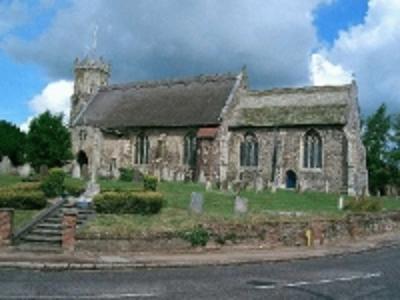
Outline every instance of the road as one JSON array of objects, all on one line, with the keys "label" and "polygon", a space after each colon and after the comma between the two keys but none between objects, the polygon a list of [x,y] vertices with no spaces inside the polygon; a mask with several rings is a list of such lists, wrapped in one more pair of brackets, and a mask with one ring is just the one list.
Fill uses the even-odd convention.
[{"label": "road", "polygon": [[52,272],[12,270],[0,270],[0,299],[138,299],[381,299],[400,299],[400,247],[394,247],[340,257],[329,257],[299,261],[232,266],[154,269],[142,269],[126,271],[74,271]]}]

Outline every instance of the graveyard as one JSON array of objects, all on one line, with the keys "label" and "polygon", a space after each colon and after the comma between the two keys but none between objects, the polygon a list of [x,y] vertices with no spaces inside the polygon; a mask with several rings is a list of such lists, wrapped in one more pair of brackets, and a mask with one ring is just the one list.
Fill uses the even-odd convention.
[{"label": "graveyard", "polygon": [[[207,190],[204,185],[193,183],[159,182],[157,190],[163,194],[163,206],[160,212],[154,215],[126,214],[99,214],[83,228],[80,234],[84,236],[103,236],[119,238],[130,237],[137,235],[154,235],[166,233],[174,233],[192,229],[199,225],[206,224],[222,224],[229,225],[242,224],[255,225],[267,221],[275,221],[294,222],[319,218],[341,219],[346,217],[350,212],[346,210],[338,210],[338,203],[339,195],[314,192],[307,192],[299,193],[289,190],[278,190],[274,192],[267,190],[258,193],[253,190],[245,190],[240,192],[240,198],[246,200],[245,208],[235,208],[236,193],[229,191],[223,191],[216,189]],[[102,191],[116,190],[121,191],[141,188],[141,183],[137,183],[109,180],[99,180]],[[383,211],[400,210],[400,199],[385,197],[376,198],[372,197],[370,199],[381,203]],[[192,193],[200,194],[202,203],[193,203]],[[350,202],[351,198],[345,196],[345,204]]]}]

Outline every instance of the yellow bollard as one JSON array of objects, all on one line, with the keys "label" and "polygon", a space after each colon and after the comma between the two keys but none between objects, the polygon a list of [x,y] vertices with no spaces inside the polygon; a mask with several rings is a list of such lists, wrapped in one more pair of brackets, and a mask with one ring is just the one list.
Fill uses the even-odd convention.
[{"label": "yellow bollard", "polygon": [[305,235],[307,239],[307,247],[311,247],[312,243],[312,231],[309,229],[307,229],[305,233]]}]

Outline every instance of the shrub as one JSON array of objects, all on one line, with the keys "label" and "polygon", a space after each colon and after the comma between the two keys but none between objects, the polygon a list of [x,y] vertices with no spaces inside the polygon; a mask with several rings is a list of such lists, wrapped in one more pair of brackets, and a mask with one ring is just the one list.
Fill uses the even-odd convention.
[{"label": "shrub", "polygon": [[127,182],[129,182],[133,181],[133,177],[134,173],[133,169],[129,168],[120,168],[119,171],[120,171],[120,175],[119,180]]},{"label": "shrub", "polygon": [[127,214],[129,213],[146,215],[158,213],[161,209],[163,204],[163,198],[161,193],[153,192],[107,192],[95,196],[93,200],[95,205],[96,212],[100,213],[111,214]]},{"label": "shrub", "polygon": [[41,191],[17,190],[9,188],[11,189],[0,189],[0,207],[6,208],[23,209],[41,209],[45,207],[47,202],[44,193]]},{"label": "shrub", "polygon": [[383,206],[383,202],[377,199],[365,198],[361,198],[363,199],[352,199],[344,206],[344,210],[347,210],[355,212],[377,212],[382,210]]},{"label": "shrub", "polygon": [[61,195],[63,192],[64,186],[65,172],[60,168],[54,168],[49,171],[49,175],[44,178],[42,185],[42,189],[46,196],[49,197],[55,197]]},{"label": "shrub", "polygon": [[64,181],[64,189],[68,194],[76,197],[81,195],[81,194],[85,192],[86,188],[86,182],[83,180],[76,178],[67,177]]},{"label": "shrub", "polygon": [[156,191],[157,189],[158,180],[157,177],[148,175],[147,175],[145,176],[144,177],[144,190],[147,191]]},{"label": "shrub", "polygon": [[22,191],[40,191],[41,189],[41,185],[43,185],[39,182],[20,182],[22,183],[18,183],[8,188],[10,189]]},{"label": "shrub", "polygon": [[199,225],[192,229],[193,230],[183,232],[181,235],[182,238],[187,241],[190,242],[193,247],[198,246],[205,246],[208,242],[210,238],[210,236],[209,232],[200,225]]}]

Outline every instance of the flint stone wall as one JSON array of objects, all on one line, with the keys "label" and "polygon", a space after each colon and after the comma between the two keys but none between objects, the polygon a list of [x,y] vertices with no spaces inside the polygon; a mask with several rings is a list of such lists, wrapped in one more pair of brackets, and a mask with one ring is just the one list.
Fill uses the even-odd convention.
[{"label": "flint stone wall", "polygon": [[[236,224],[212,224],[208,223],[201,225],[212,235],[209,244],[219,247],[223,245],[217,245],[216,241],[225,240],[225,245],[240,244],[257,247],[262,246],[268,248],[283,246],[295,247],[300,246],[306,246],[306,230],[311,230],[313,246],[333,244],[337,241],[349,241],[370,235],[386,233],[400,230],[400,212],[390,212],[392,213],[368,214],[355,214],[339,219],[316,219],[312,220],[296,219],[284,221],[266,221],[255,224],[240,223]],[[169,232],[155,235],[110,236],[109,234],[93,235],[78,234],[76,245],[76,250],[83,250],[108,252],[119,251],[149,251],[153,250],[171,252],[186,251],[191,248],[190,244],[180,238],[178,233]]]}]

